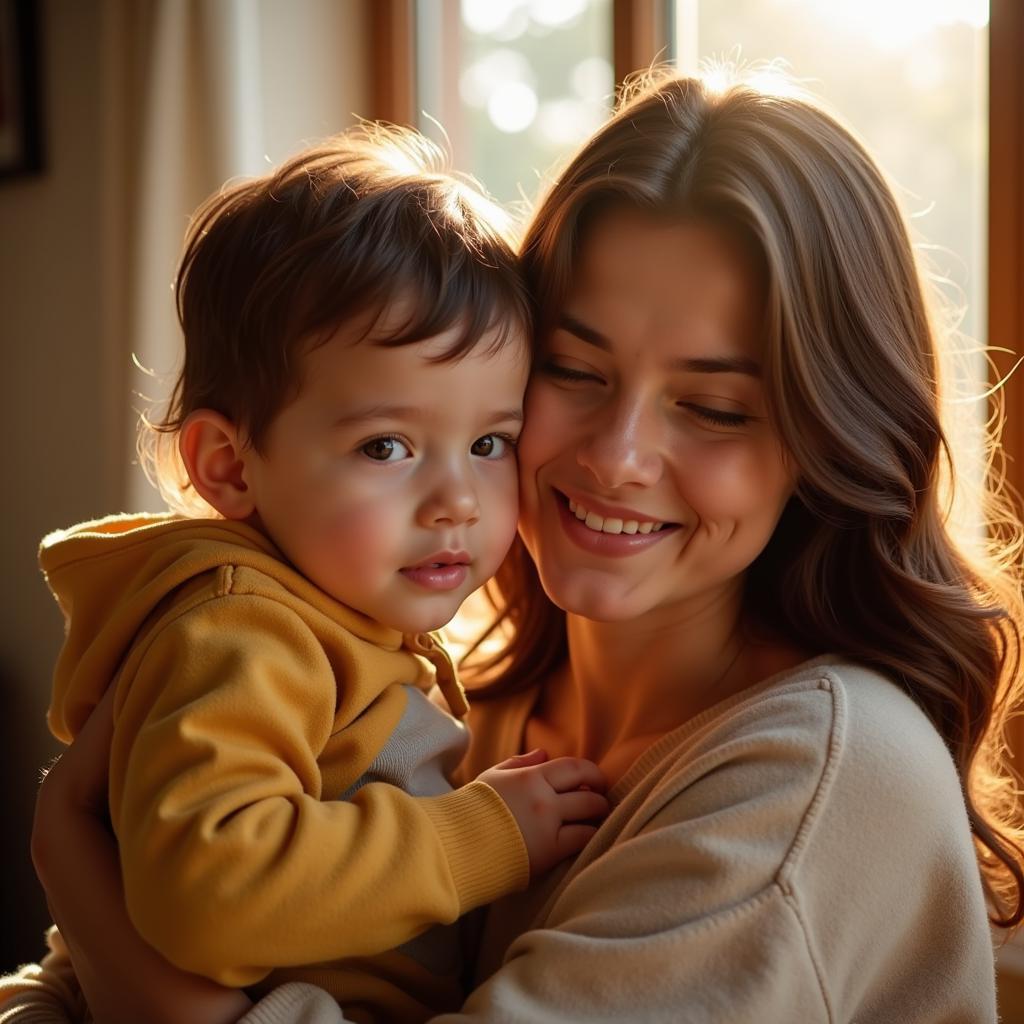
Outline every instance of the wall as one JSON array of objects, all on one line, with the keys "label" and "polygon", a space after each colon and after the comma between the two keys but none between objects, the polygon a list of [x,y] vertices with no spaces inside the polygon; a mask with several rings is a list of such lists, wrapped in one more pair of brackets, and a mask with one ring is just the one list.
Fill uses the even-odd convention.
[{"label": "wall", "polygon": [[[51,672],[62,635],[60,616],[37,570],[35,553],[40,537],[51,529],[124,508],[128,499],[143,499],[130,459],[131,390],[140,383],[131,370],[130,353],[145,343],[130,337],[131,308],[125,297],[138,218],[168,213],[139,202],[135,160],[143,104],[135,91],[146,69],[133,60],[133,34],[154,31],[164,0],[41,0],[46,167],[43,175],[0,183],[0,349],[5,355],[0,412],[0,473],[7,498],[0,540],[0,698],[0,769],[3,773],[5,836],[0,867],[0,904],[5,912],[0,938],[0,971],[40,954],[40,935],[49,919],[27,855],[33,796],[40,768],[58,749],[44,727]],[[266,154],[276,163],[306,140],[343,128],[366,109],[366,0],[233,0],[259,28],[245,43],[256,47],[263,80],[259,117]],[[184,231],[188,210],[170,212]],[[166,317],[173,317],[172,298],[166,291]]]},{"label": "wall", "polygon": [[52,662],[62,634],[60,618],[35,566],[35,550],[44,531],[97,514],[118,503],[116,470],[103,453],[108,434],[103,405],[109,398],[103,378],[101,297],[103,290],[96,252],[104,221],[100,203],[103,158],[93,142],[101,132],[100,15],[95,5],[67,3],[42,5],[46,170],[43,176],[0,184],[0,329],[6,366],[0,410],[0,472],[7,498],[0,544],[3,587],[0,593],[0,684],[4,711],[0,734],[6,830],[1,873],[5,924],[0,941],[0,968],[35,953],[46,916],[28,859],[27,832],[38,769],[57,749],[46,733],[44,720]]}]

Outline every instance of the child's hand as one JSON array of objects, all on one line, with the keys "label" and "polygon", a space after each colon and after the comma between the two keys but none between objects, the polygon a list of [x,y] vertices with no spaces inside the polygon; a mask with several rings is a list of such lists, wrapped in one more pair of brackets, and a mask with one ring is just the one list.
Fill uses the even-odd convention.
[{"label": "child's hand", "polygon": [[606,816],[610,807],[603,794],[607,780],[592,761],[570,757],[548,760],[545,751],[535,750],[525,754],[510,758],[481,773],[477,778],[492,787],[502,798],[517,821],[529,854],[531,876],[535,878],[565,858],[580,851],[596,831],[596,826],[584,823]]}]

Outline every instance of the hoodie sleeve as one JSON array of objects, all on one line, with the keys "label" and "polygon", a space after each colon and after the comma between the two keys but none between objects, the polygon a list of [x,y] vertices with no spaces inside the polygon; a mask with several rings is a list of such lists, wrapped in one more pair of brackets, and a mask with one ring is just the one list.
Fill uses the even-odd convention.
[{"label": "hoodie sleeve", "polygon": [[231,594],[212,598],[182,613],[136,645],[121,674],[111,766],[111,813],[120,848],[128,913],[142,936],[174,964],[231,986],[251,985],[276,968],[379,953],[527,883],[528,861],[516,822],[494,790],[478,782],[439,797],[417,798],[382,782],[363,786],[350,801],[321,800],[318,755],[332,736],[338,685],[322,647],[294,610],[264,596]]}]

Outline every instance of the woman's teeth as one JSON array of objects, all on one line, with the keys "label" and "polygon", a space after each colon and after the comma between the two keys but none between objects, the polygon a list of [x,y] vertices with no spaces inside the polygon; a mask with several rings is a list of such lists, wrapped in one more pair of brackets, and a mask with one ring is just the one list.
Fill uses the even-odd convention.
[{"label": "woman's teeth", "polygon": [[612,517],[602,517],[569,499],[569,507],[571,512],[590,529],[599,532],[610,534],[645,534],[661,530],[665,523],[653,521],[624,520]]}]

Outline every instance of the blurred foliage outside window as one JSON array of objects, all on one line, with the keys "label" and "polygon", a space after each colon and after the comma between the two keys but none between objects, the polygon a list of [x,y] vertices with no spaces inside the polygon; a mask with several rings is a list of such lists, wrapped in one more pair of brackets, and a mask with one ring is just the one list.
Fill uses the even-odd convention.
[{"label": "blurred foliage outside window", "polygon": [[673,57],[684,72],[716,61],[760,64],[763,85],[785,92],[789,78],[820,99],[864,140],[894,185],[916,238],[936,274],[948,280],[944,290],[956,305],[967,308],[962,330],[973,338],[983,337],[985,328],[988,0],[723,0],[678,0],[674,5]]},{"label": "blurred foliage outside window", "polygon": [[614,89],[612,65],[612,0],[420,0],[417,6],[418,65],[417,88],[422,131],[449,144],[456,167],[477,177],[493,196],[510,206],[535,199],[543,176],[602,124],[611,109]]}]

